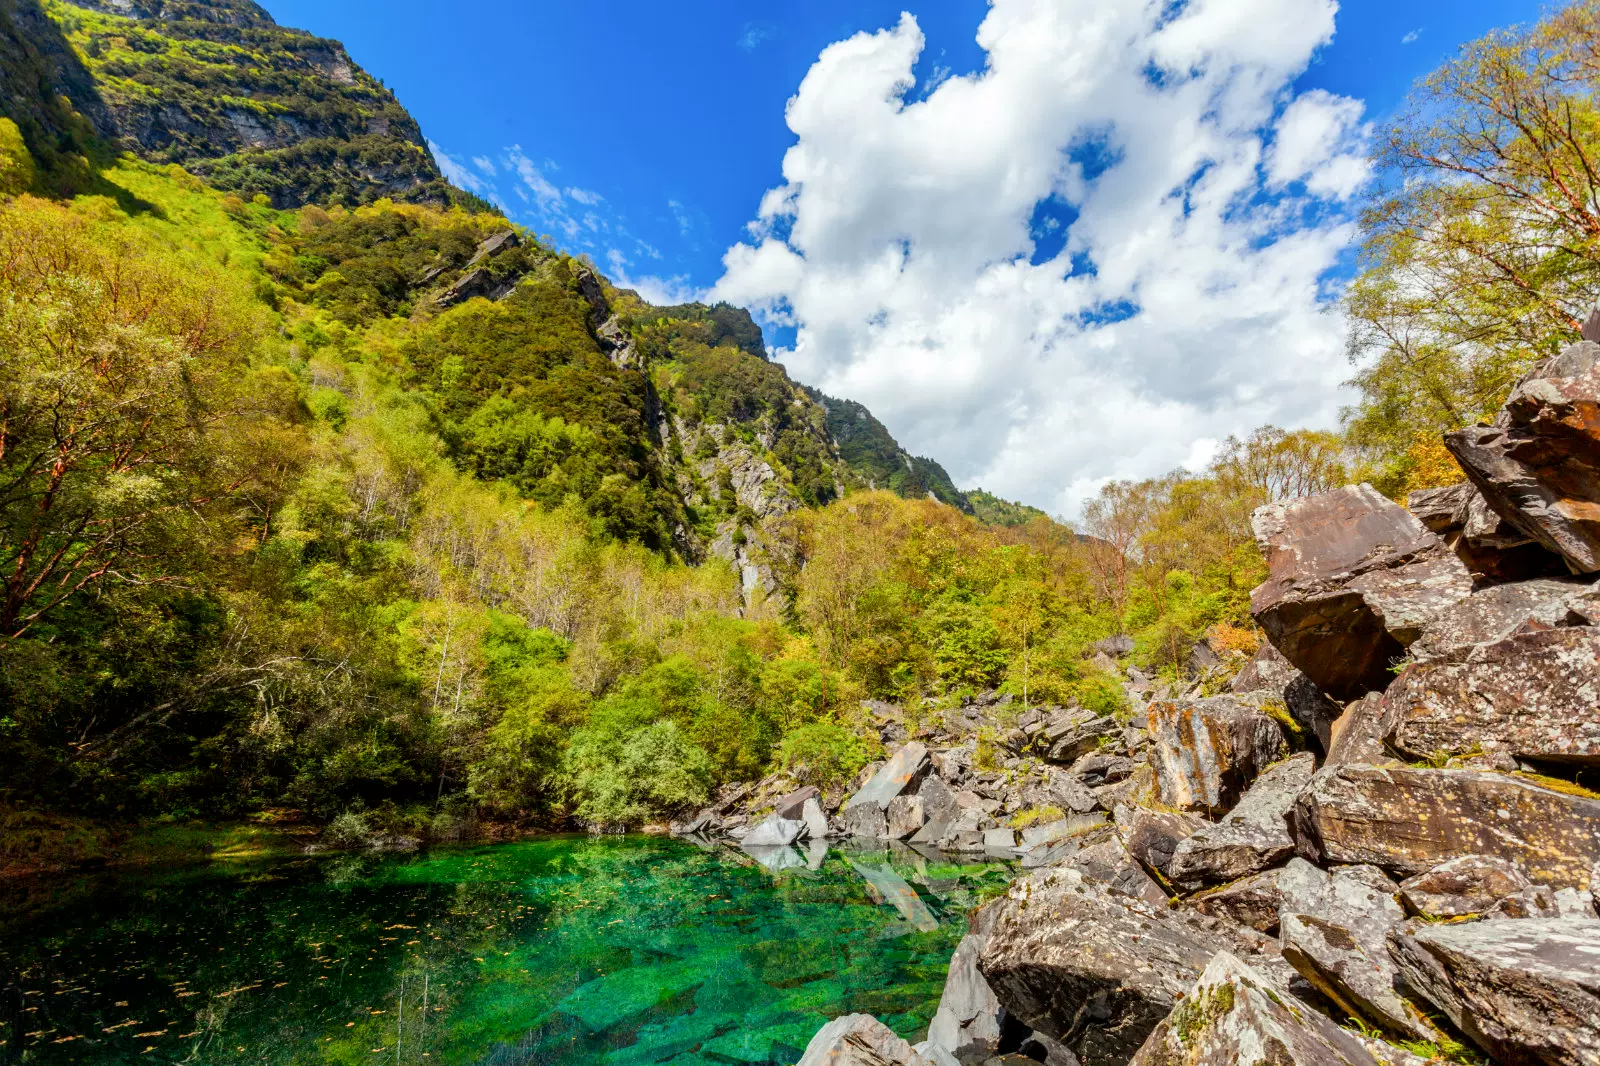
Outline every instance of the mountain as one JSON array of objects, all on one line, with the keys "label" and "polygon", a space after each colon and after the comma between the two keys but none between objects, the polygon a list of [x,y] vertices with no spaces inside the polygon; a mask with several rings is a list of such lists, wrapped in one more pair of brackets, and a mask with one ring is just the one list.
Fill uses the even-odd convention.
[{"label": "mountain", "polygon": [[965,495],[972,507],[972,512],[981,521],[990,525],[1010,527],[1021,526],[1038,518],[1050,519],[1049,515],[1042,510],[1028,505],[1006,500],[989,493],[980,488],[965,491]]},{"label": "mountain", "polygon": [[416,123],[386,88],[352,61],[341,44],[277,25],[264,9],[248,0],[5,0],[0,6],[0,40],[8,70],[22,71],[33,84],[21,86],[6,74],[4,113],[18,122],[36,159],[50,156],[68,135],[83,140],[54,103],[64,95],[105,152],[132,151],[150,162],[180,164],[215,187],[249,196],[264,195],[278,208],[313,203],[367,203],[382,197],[406,201],[447,203],[466,197],[445,183]]}]

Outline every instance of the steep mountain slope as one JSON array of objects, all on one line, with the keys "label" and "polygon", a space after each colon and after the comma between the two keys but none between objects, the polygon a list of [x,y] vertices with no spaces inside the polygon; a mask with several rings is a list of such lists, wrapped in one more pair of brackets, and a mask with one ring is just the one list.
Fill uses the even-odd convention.
[{"label": "steep mountain slope", "polygon": [[[182,164],[217,188],[268,197],[276,207],[335,202],[361,203],[384,197],[412,201],[446,202],[452,198],[414,120],[387,89],[351,61],[341,44],[278,26],[262,8],[248,0],[81,0],[5,0],[5,18],[35,44],[29,67],[50,81],[49,92],[28,94],[35,100],[65,96],[112,150],[132,150],[150,162]],[[45,134],[59,133],[62,122],[47,115],[28,115],[38,133],[29,143],[37,156]],[[26,96],[7,85],[6,113],[42,110],[12,101]]]},{"label": "steep mountain slope", "polygon": [[829,397],[814,389],[806,389],[811,398],[825,409],[828,432],[838,444],[841,456],[867,487],[888,489],[906,498],[929,496],[971,514],[972,506],[964,494],[958,490],[942,466],[932,459],[911,456],[894,439],[883,424],[864,406],[856,402]]}]

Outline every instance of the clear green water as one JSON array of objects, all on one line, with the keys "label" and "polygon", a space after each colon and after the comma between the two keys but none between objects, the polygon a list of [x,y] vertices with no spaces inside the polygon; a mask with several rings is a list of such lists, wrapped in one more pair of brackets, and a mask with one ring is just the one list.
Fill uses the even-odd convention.
[{"label": "clear green water", "polygon": [[907,851],[837,852],[777,873],[726,849],[712,852],[662,838],[562,838],[389,857],[334,856],[244,867],[222,866],[6,886],[0,917],[0,1063],[202,1063],[615,1064],[793,1063],[818,1025],[837,1014],[861,1010],[881,1017],[906,1036],[918,1036],[938,1003],[948,959],[980,894],[1006,883],[1003,866],[942,863]]}]

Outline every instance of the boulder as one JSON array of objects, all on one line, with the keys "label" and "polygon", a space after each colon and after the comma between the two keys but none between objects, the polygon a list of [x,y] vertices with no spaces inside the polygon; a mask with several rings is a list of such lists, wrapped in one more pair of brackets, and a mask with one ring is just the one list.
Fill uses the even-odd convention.
[{"label": "boulder", "polygon": [[1113,817],[1120,837],[1129,854],[1143,866],[1165,877],[1178,843],[1208,824],[1204,819],[1197,815],[1153,811],[1142,808],[1120,805],[1115,808]]},{"label": "boulder", "polygon": [[983,843],[985,849],[1002,850],[1010,850],[1016,847],[1016,834],[1011,828],[998,827],[984,830]]},{"label": "boulder", "polygon": [[1446,861],[1426,872],[1407,879],[1399,886],[1401,900],[1411,913],[1431,918],[1448,918],[1487,913],[1502,899],[1530,887],[1530,882],[1514,864],[1502,858],[1483,855],[1465,855]]},{"label": "boulder", "polygon": [[1494,584],[1560,575],[1568,572],[1563,560],[1494,512],[1482,495],[1469,480],[1452,486],[1413,492],[1408,499],[1407,508],[1454,551],[1480,584]]},{"label": "boulder", "polygon": [[871,1015],[853,1014],[835,1019],[824,1026],[812,1037],[800,1059],[799,1066],[925,1066],[927,1061],[915,1052],[912,1046]]},{"label": "boulder", "polygon": [[926,822],[951,819],[958,813],[959,807],[954,791],[950,787],[937,773],[930,773],[923,780],[916,793],[922,802],[922,808]]},{"label": "boulder", "polygon": [[1266,934],[1275,934],[1278,929],[1282,895],[1279,886],[1280,870],[1269,870],[1198,894],[1188,899],[1188,905],[1203,914],[1231,921]]},{"label": "boulder", "polygon": [[1270,642],[1263,642],[1255,654],[1230,683],[1230,690],[1236,693],[1263,691],[1280,693],[1298,678],[1304,676]]},{"label": "boulder", "polygon": [[1167,894],[1130,855],[1119,839],[1112,837],[1080,848],[1064,860],[1062,865],[1103,883],[1116,892],[1139,899],[1154,906],[1166,905],[1168,898]]},{"label": "boulder", "polygon": [[747,848],[784,847],[794,843],[800,837],[806,826],[803,820],[785,818],[774,812],[741,839],[741,844]]},{"label": "boulder", "polygon": [[1414,517],[1367,484],[1262,507],[1253,518],[1254,531],[1270,565],[1270,577],[1252,593],[1251,613],[1276,647],[1322,691],[1343,702],[1385,687],[1390,679],[1389,668],[1440,612],[1472,592],[1472,579],[1458,557]]},{"label": "boulder", "polygon": [[902,840],[915,834],[928,821],[921,796],[904,794],[891,799],[886,812],[886,834],[889,839]]},{"label": "boulder", "polygon": [[1385,748],[1384,739],[1391,727],[1382,693],[1370,693],[1360,699],[1350,703],[1330,727],[1330,741],[1324,763],[1324,768],[1348,764],[1382,765],[1399,763]]},{"label": "boulder", "polygon": [[786,795],[777,802],[774,812],[781,817],[794,820],[802,820],[806,801],[815,798],[820,799],[820,791],[814,786],[807,786]]},{"label": "boulder", "polygon": [[1387,1066],[1421,1061],[1397,1049],[1376,1050],[1381,1046],[1365,1041],[1297,1001],[1263,973],[1224,951],[1210,961],[1190,992],[1150,1036],[1131,1061],[1130,1066]]},{"label": "boulder", "polygon": [[1120,725],[1113,719],[1100,716],[1084,708],[1071,708],[1057,713],[1046,719],[1035,739],[1046,759],[1052,762],[1069,765],[1083,755],[1098,748],[1104,738],[1115,737],[1120,731]]},{"label": "boulder", "polygon": [[1315,769],[1315,757],[1303,752],[1269,768],[1251,786],[1234,809],[1218,823],[1201,828],[1177,844],[1166,876],[1181,888],[1192,891],[1206,884],[1233,881],[1276,866],[1291,856],[1296,848],[1288,820],[1300,790],[1310,782]]},{"label": "boulder", "polygon": [[1580,918],[1590,920],[1600,917],[1600,912],[1597,912],[1591,893],[1575,888],[1563,888],[1554,892],[1557,916],[1565,918]]},{"label": "boulder", "polygon": [[1297,839],[1301,852],[1315,863],[1369,863],[1405,877],[1427,872],[1449,858],[1470,854],[1496,856],[1518,865],[1529,877],[1556,887],[1579,887],[1588,883],[1591,869],[1600,858],[1600,801],[1550,790],[1516,777],[1481,771],[1344,765],[1320,771],[1296,802]]},{"label": "boulder", "polygon": [[876,840],[887,839],[887,825],[886,812],[874,804],[869,803],[852,807],[848,806],[840,810],[835,819],[835,823],[840,832],[845,836]]},{"label": "boulder", "polygon": [[813,843],[825,841],[832,831],[828,820],[817,797],[813,796],[806,799],[801,809],[801,819],[806,825],[806,835]]},{"label": "boulder", "polygon": [[1520,758],[1600,767],[1600,629],[1585,626],[1519,633],[1497,642],[1457,648],[1434,659],[1409,665],[1386,692],[1384,703],[1390,726],[1387,743],[1418,759],[1440,756],[1503,753]]},{"label": "boulder", "polygon": [[1148,710],[1148,728],[1152,743],[1152,762],[1158,779],[1162,803],[1183,809],[1215,812],[1228,809],[1262,770],[1287,753],[1288,748],[1278,723],[1240,696],[1217,696],[1203,699],[1152,703]]},{"label": "boulder", "polygon": [[1014,882],[1005,898],[997,902],[993,930],[980,958],[980,969],[1002,1005],[1024,1023],[1067,1046],[1087,1066],[1121,1066],[1168,1013],[1219,950],[1271,961],[1258,953],[1271,947],[1250,931],[1236,931],[1203,916],[1123,895],[1073,869],[1057,869],[1034,874]]},{"label": "boulder", "polygon": [[1409,985],[1443,1011],[1461,1032],[1498,1061],[1509,1063],[1544,1063],[1553,1066],[1591,1066],[1600,1060],[1600,937],[1592,920],[1560,918],[1426,926],[1390,933],[1389,947]]},{"label": "boulder", "polygon": [[1349,866],[1327,873],[1297,857],[1280,874],[1280,935],[1284,956],[1309,983],[1349,1016],[1362,1017],[1406,1038],[1429,1039],[1435,1034],[1395,991],[1396,968],[1387,951],[1386,933],[1406,918],[1394,895],[1398,887],[1374,866]]},{"label": "boulder", "polygon": [[1472,646],[1497,643],[1528,627],[1529,622],[1548,627],[1592,624],[1588,614],[1600,593],[1600,585],[1590,580],[1569,577],[1532,580],[1484,589],[1447,609],[1428,625],[1410,650],[1411,659],[1420,661],[1437,658]]},{"label": "boulder", "polygon": [[988,937],[968,933],[957,946],[950,963],[945,986],[936,1012],[928,1030],[928,1043],[942,1048],[963,1064],[981,1062],[999,1051],[1006,1021],[1005,1012],[978,967],[978,961]]},{"label": "boulder", "polygon": [[1493,424],[1470,427],[1444,435],[1445,444],[1493,510],[1512,525],[1564,559],[1572,573],[1600,572],[1600,409],[1600,345],[1584,339],[1535,367],[1519,381]]},{"label": "boulder", "polygon": [[1129,655],[1134,651],[1135,645],[1132,637],[1125,634],[1119,634],[1096,642],[1090,647],[1089,651],[1094,654],[1104,654],[1114,658],[1118,658]]},{"label": "boulder", "polygon": [[1096,795],[1079,779],[1071,774],[1050,767],[1045,786],[1055,804],[1065,811],[1080,814],[1086,814],[1095,810],[1101,805]]},{"label": "boulder", "polygon": [[1486,917],[1492,918],[1519,919],[1561,917],[1554,893],[1549,886],[1540,884],[1527,887],[1498,901]]},{"label": "boulder", "polygon": [[845,810],[867,805],[875,806],[881,811],[886,811],[891,800],[908,790],[914,791],[929,766],[929,751],[922,743],[913,741],[900,748],[846,803]]}]

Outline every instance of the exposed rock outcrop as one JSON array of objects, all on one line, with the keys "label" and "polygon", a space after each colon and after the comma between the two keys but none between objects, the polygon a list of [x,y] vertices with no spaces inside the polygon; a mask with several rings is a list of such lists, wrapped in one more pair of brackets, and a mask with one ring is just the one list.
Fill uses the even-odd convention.
[{"label": "exposed rock outcrop", "polygon": [[1252,595],[1252,614],[1281,653],[1333,699],[1348,700],[1387,686],[1389,669],[1434,617],[1472,592],[1472,579],[1459,559],[1419,521],[1366,484],[1264,507],[1254,515],[1255,532],[1272,574]]}]

